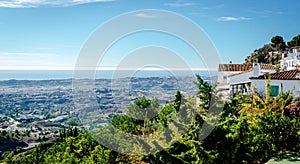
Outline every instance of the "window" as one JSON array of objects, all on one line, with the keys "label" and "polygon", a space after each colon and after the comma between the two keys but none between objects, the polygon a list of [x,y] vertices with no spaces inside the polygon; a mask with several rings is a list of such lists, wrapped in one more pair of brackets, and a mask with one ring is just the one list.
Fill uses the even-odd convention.
[{"label": "window", "polygon": [[270,96],[272,97],[276,97],[279,93],[279,86],[270,86]]}]

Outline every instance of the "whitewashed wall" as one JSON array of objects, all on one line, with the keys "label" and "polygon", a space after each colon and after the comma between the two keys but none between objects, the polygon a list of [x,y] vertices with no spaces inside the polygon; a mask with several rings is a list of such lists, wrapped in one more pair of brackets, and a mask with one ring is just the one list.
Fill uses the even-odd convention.
[{"label": "whitewashed wall", "polygon": [[[283,85],[283,92],[286,92],[290,90],[294,93],[292,94],[297,97],[300,96],[300,80],[271,80],[270,85],[273,86],[279,86],[279,91],[282,91],[281,84]],[[266,87],[267,81],[268,80],[263,80],[251,79],[251,85],[258,90],[259,93],[263,92],[265,94]]]},{"label": "whitewashed wall", "polygon": [[[223,71],[225,72],[220,72],[219,70],[218,75],[218,83],[221,84],[228,83],[228,78],[228,74],[233,73],[228,71],[228,72]],[[226,76],[227,78],[227,80],[224,80],[224,76]]]},{"label": "whitewashed wall", "polygon": [[261,68],[260,73],[260,75],[267,73],[275,73],[277,71],[275,70],[266,70],[268,69],[262,70]]}]

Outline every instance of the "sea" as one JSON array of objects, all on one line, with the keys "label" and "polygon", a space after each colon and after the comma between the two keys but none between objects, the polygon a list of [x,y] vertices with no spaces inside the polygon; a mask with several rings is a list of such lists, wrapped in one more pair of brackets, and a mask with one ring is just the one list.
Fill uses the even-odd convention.
[{"label": "sea", "polygon": [[[97,70],[94,76],[93,75],[94,79],[111,79],[118,78],[135,77],[139,78],[158,77],[184,77],[198,74],[203,77],[208,78],[217,76],[217,72],[215,71],[208,71],[202,70],[192,71],[174,71],[152,70],[144,70],[133,72],[135,71],[124,70],[116,72],[115,70]],[[74,77],[74,71],[72,70],[0,70],[0,79],[1,81],[10,80],[48,80],[69,79],[73,79]]]}]

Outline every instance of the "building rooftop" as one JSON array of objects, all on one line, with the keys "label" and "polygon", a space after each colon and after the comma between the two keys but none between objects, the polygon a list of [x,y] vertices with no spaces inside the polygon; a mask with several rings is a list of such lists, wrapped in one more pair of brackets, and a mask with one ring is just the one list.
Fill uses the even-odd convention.
[{"label": "building rooftop", "polygon": [[[251,70],[253,66],[250,64],[219,64],[219,68],[218,71],[222,71],[226,72],[224,71],[237,72],[247,72]],[[270,64],[268,64],[260,63],[260,69],[263,70],[274,70],[276,69],[274,65]]]},{"label": "building rooftop", "polygon": [[219,67],[218,71],[247,71],[251,69],[252,67],[252,65],[248,64],[220,64]]},{"label": "building rooftop", "polygon": [[275,66],[271,64],[267,64],[261,63],[260,65],[260,69],[263,70],[274,70],[277,68]]},{"label": "building rooftop", "polygon": [[262,75],[259,75],[261,76],[254,78],[256,77],[250,77],[250,79],[268,79],[268,76],[270,75],[272,80],[300,80],[300,70],[296,69],[294,70],[286,71],[274,73]]}]

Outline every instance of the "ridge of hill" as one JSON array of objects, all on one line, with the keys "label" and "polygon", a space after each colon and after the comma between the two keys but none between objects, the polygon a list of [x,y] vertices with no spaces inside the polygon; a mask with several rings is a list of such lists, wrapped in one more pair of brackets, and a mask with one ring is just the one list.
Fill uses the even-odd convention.
[{"label": "ridge of hill", "polygon": [[300,46],[300,34],[296,36],[292,38],[293,39],[288,42],[285,42],[283,38],[283,37],[277,35],[272,38],[271,37],[271,42],[263,45],[262,47],[254,50],[250,55],[245,58],[245,64],[251,64],[256,61],[256,62],[263,63],[271,64],[275,65],[279,63],[283,56],[286,57],[289,51],[294,48]]}]

